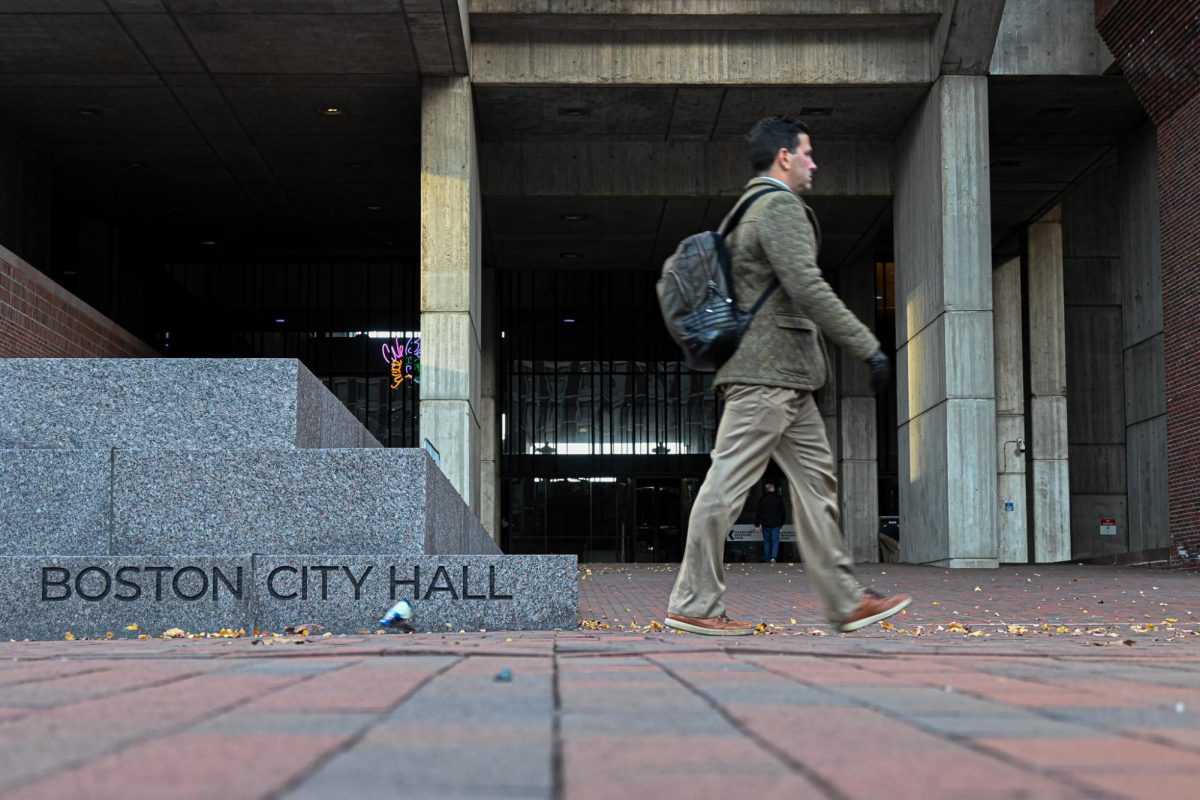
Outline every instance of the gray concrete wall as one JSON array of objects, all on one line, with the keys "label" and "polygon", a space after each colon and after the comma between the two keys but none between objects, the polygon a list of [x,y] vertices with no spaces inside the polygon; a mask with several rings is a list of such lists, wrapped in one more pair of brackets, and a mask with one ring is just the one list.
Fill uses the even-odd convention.
[{"label": "gray concrete wall", "polygon": [[993,272],[993,329],[994,333],[998,496],[997,531],[1000,563],[1026,563],[1028,559],[1028,516],[1026,482],[1026,457],[1027,447],[1022,314],[1022,280],[1021,259],[1012,258],[999,265]]},{"label": "gray concrete wall", "polygon": [[1118,212],[1119,218],[1122,325],[1125,383],[1125,415],[1128,471],[1129,549],[1133,552],[1170,546],[1168,521],[1165,392],[1161,266],[1161,245],[1159,221],[1156,134],[1153,124],[1149,122],[1122,140],[1118,150]]},{"label": "gray concrete wall", "polygon": [[[1122,286],[1119,251],[1117,159],[1115,152],[1095,171],[1065,194],[1062,200],[1063,234],[1064,298],[1066,314],[1066,338],[1071,508],[1071,557],[1088,558],[1128,551],[1128,510],[1126,492],[1126,450],[1122,340]],[[1100,519],[1116,519],[1115,536],[1100,532]]]},{"label": "gray concrete wall", "polygon": [[[1094,0],[1006,0],[990,68],[991,75],[1102,75],[1115,61],[1095,27]],[[960,5],[969,0],[959,0]]]},{"label": "gray concrete wall", "polygon": [[899,470],[902,561],[958,567],[997,566],[999,554],[996,529],[996,428],[994,384],[987,79],[973,76],[944,76],[936,82],[905,125],[896,144],[896,194],[894,215],[897,291]]}]

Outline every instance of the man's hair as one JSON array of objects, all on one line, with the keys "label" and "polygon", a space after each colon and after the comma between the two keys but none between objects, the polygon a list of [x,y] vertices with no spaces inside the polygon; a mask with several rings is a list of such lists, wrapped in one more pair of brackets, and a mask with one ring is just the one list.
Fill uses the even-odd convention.
[{"label": "man's hair", "polygon": [[808,129],[801,121],[785,116],[773,116],[761,120],[755,124],[746,137],[750,145],[750,156],[752,167],[755,173],[762,173],[768,171],[774,162],[778,152],[782,147],[792,151],[798,146],[800,135],[809,133]]}]

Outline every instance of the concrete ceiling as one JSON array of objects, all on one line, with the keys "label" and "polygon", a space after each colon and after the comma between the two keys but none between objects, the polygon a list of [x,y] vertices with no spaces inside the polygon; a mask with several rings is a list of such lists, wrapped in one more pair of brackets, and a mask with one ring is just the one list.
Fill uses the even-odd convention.
[{"label": "concrete ceiling", "polygon": [[[464,71],[467,45],[454,20],[459,0],[0,0],[0,120],[37,149],[62,176],[59,194],[94,212],[193,242],[220,237],[265,249],[415,256],[418,244],[420,75]],[[655,269],[683,235],[717,224],[741,183],[740,139],[756,119],[780,111],[808,117],[822,168],[813,202],[825,228],[824,263],[831,268],[866,237],[889,230],[891,143],[927,89],[921,82],[863,85],[761,86],[477,84],[475,94],[482,156],[515,159],[500,172],[483,164],[488,263],[498,267]],[[990,79],[994,231],[1000,243],[1096,161],[1145,116],[1121,76]],[[889,25],[932,36],[942,0],[814,0],[797,11],[793,0],[690,0],[663,17],[659,0],[624,0],[620,16],[594,13],[601,5],[575,0],[471,0],[472,21],[483,40],[564,26],[581,35],[627,23],[628,30],[713,30],[736,18],[746,34],[791,20],[797,27],[884,30]],[[644,173],[643,188],[633,195],[611,190],[524,193],[492,175],[538,175],[591,156],[590,169]],[[686,193],[645,191],[656,169],[677,177],[680,170],[722,175],[718,186],[694,181]],[[696,161],[710,144],[728,156],[719,166]],[[868,161],[877,174],[871,181],[840,174]],[[609,151],[636,163],[604,163]],[[654,163],[634,159],[642,151],[655,155]],[[513,142],[534,155],[514,156]],[[650,151],[619,146],[652,144]]]}]

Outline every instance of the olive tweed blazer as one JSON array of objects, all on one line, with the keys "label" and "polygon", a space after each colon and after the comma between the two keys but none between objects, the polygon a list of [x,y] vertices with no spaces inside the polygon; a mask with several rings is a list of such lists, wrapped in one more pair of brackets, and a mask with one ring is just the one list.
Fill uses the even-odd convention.
[{"label": "olive tweed blazer", "polygon": [[[798,195],[787,190],[769,193],[755,201],[726,240],[731,259],[735,298],[739,307],[748,311],[777,276],[781,285],[756,314],[733,356],[716,372],[715,385],[738,384],[763,385],[815,391],[827,381],[828,365],[822,334],[862,361],[880,349],[877,338],[842,302],[827,283],[817,265],[819,229],[815,215]],[[740,204],[749,194],[780,185],[761,176],[748,182]]]}]

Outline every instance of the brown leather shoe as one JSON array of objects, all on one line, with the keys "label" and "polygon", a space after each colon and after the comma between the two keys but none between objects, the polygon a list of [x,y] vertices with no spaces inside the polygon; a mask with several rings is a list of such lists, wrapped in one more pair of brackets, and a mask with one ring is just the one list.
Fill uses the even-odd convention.
[{"label": "brown leather shoe", "polygon": [[665,621],[666,626],[675,629],[703,635],[732,636],[753,635],[755,627],[752,623],[731,619],[725,615],[705,619],[693,618],[673,613],[667,613]]},{"label": "brown leather shoe", "polygon": [[884,620],[898,613],[911,603],[913,597],[906,595],[900,595],[892,597],[884,597],[870,589],[866,589],[858,607],[853,613],[838,626],[839,632],[850,632]]}]

